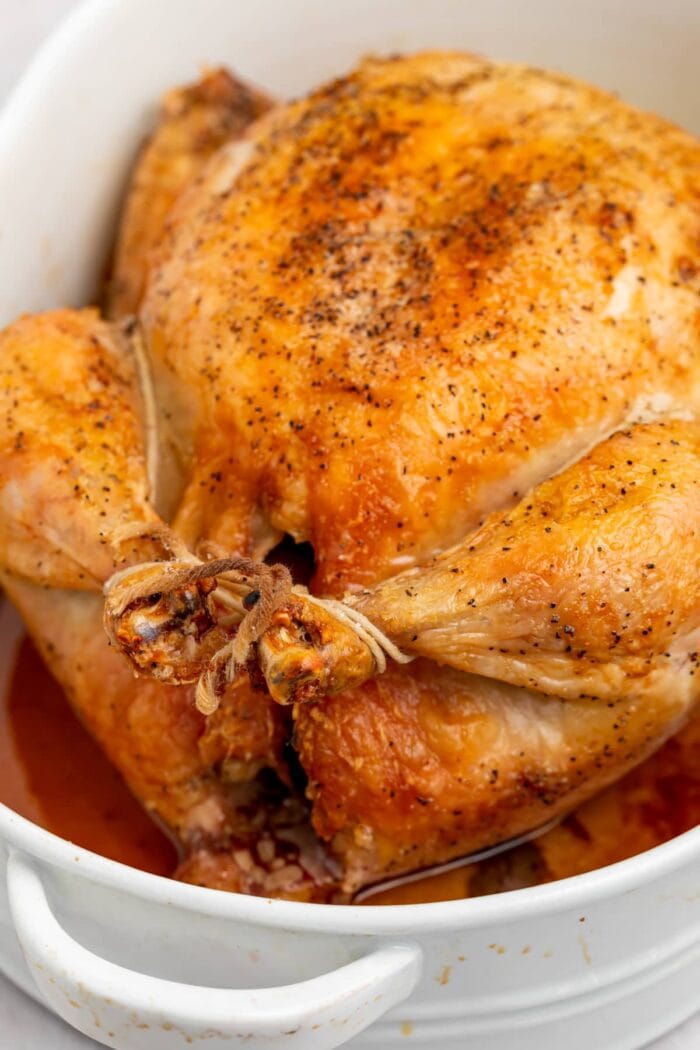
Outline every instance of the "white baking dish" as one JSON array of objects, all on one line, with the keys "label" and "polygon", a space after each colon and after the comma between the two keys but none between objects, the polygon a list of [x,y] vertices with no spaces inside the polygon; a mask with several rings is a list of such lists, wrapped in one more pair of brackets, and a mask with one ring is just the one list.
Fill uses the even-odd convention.
[{"label": "white baking dish", "polygon": [[[320,906],[255,899],[178,884],[107,861],[58,839],[0,806],[0,967],[28,992],[39,990],[60,1016],[108,1046],[154,1050],[204,1041],[210,1046],[323,1048],[344,1045],[442,1050],[632,1050],[700,1008],[700,828],[623,864],[555,884],[474,900],[415,906],[365,908]],[[92,0],[70,20],[37,59],[0,120],[0,323],[22,311],[85,301],[101,271],[117,201],[135,149],[162,89],[195,76],[201,63],[223,62],[274,91],[293,94],[349,66],[361,52],[450,45],[555,66],[587,77],[700,130],[697,56],[700,50],[700,4],[695,0],[530,0],[333,0]],[[0,670],[6,676],[18,625],[7,606],[0,611]]]}]

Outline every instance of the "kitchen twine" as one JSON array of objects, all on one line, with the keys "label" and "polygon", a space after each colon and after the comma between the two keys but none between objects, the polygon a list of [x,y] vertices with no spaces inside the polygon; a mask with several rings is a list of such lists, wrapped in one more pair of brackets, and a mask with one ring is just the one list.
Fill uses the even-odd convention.
[{"label": "kitchen twine", "polygon": [[210,715],[218,708],[222,694],[248,659],[251,648],[267,630],[274,615],[293,593],[303,595],[305,601],[324,610],[337,621],[354,632],[370,651],[374,660],[377,674],[385,673],[388,657],[400,665],[410,663],[415,656],[406,654],[366,616],[344,600],[321,598],[309,594],[305,587],[293,584],[289,571],[281,564],[270,565],[244,557],[222,555],[221,548],[207,542],[198,548],[207,560],[195,556],[166,525],[133,523],[122,527],[113,534],[117,543],[130,539],[148,537],[159,541],[172,560],[143,562],[114,573],[104,585],[105,605],[105,627],[112,642],[118,647],[114,624],[133,602],[141,599],[186,588],[203,580],[218,577],[224,603],[241,616],[237,633],[215,653],[197,681],[195,696],[196,707],[204,715]]}]

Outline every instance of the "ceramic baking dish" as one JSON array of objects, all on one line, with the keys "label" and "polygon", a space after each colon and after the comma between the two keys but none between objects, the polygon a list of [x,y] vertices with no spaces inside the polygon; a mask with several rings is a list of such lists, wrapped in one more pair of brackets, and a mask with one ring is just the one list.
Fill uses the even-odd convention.
[{"label": "ceramic baking dish", "polygon": [[[110,1047],[156,1050],[193,1044],[317,1050],[345,1045],[425,1050],[633,1050],[700,1008],[700,828],[631,860],[562,882],[478,899],[411,906],[341,907],[270,901],[179,884],[105,860],[51,835],[0,805],[0,967],[22,988],[45,999],[69,1023]],[[333,0],[93,0],[79,9],[37,58],[0,119],[0,323],[22,311],[85,302],[102,270],[118,200],[137,145],[163,89],[196,76],[201,63],[224,63],[275,92],[292,95],[350,66],[361,53],[448,45],[558,67],[588,78],[700,130],[697,54],[700,47],[700,6],[696,0],[550,0]],[[0,668],[6,678],[20,625],[7,605],[0,610]]]}]

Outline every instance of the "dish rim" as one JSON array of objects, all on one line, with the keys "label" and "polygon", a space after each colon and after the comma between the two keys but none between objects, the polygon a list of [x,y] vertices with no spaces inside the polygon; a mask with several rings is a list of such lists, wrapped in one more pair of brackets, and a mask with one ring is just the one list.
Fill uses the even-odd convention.
[{"label": "dish rim", "polygon": [[290,928],[327,933],[366,935],[438,932],[458,925],[460,929],[511,924],[538,915],[585,909],[596,902],[636,890],[700,857],[700,825],[648,850],[604,867],[544,884],[478,897],[414,904],[351,905],[302,902],[261,897],[189,884],[140,870],[85,849],[44,829],[0,802],[0,845],[5,837],[11,846],[61,871],[78,874],[92,882],[151,901],[203,914],[279,928]]}]

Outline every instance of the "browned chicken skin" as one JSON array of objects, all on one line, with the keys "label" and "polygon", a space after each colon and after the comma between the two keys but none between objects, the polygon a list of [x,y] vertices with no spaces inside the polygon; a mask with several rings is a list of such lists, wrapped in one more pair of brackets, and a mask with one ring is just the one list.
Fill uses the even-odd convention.
[{"label": "browned chicken skin", "polygon": [[233,77],[224,68],[209,71],[197,84],[170,91],[162,101],[159,125],[145,146],[138,161],[120,227],[108,297],[108,314],[117,318],[137,312],[144,291],[151,253],[156,249],[173,207],[182,193],[201,172],[212,155],[224,144],[238,138],[250,123],[271,107],[272,101],[263,93]]},{"label": "browned chicken skin", "polygon": [[[7,585],[77,709],[139,796],[178,836],[188,852],[180,875],[206,884],[315,899],[456,857],[540,826],[619,777],[677,729],[697,701],[696,661],[700,638],[700,426],[700,145],[676,128],[566,77],[458,54],[432,54],[365,62],[356,72],[242,127],[268,105],[256,94],[246,120],[222,116],[232,95],[189,89],[144,154],[121,232],[112,315],[140,308],[138,328],[116,329],[86,311],[21,320],[0,337],[0,559]],[[263,557],[286,533],[314,548],[312,595],[343,597],[416,662],[376,676],[377,660],[353,630],[297,592],[280,607],[253,652],[273,697],[292,704],[294,761],[290,769],[288,713],[240,676],[207,719],[194,710],[192,686],[134,678],[100,632],[99,586],[116,570],[193,551],[204,541],[237,555]],[[208,581],[131,605],[116,636],[143,673],[190,683],[240,622],[226,605],[226,586]],[[299,802],[293,816],[251,818],[260,768],[272,768],[293,793],[301,765],[315,824],[330,854],[309,843]],[[202,119],[211,132],[200,152],[194,145]],[[256,854],[255,836],[274,843]]]}]

